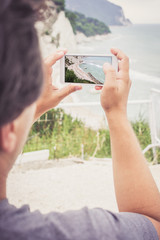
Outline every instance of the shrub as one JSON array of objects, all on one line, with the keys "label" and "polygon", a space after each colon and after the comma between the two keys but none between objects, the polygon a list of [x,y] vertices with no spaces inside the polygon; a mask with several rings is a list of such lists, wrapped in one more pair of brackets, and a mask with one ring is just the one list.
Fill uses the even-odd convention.
[{"label": "shrub", "polygon": [[[77,119],[72,119],[71,115],[67,114],[61,109],[53,109],[41,117],[41,121],[36,122],[33,126],[30,132],[28,140],[24,148],[24,152],[46,149],[46,148],[50,150],[50,159],[61,158],[73,156],[80,157],[82,153],[81,152],[81,147],[83,143],[84,149],[84,153],[87,158],[92,157],[94,153],[96,158],[107,158],[111,157],[111,150],[110,137],[109,130],[105,129],[100,129],[98,132],[90,128],[86,128],[83,122]],[[139,141],[142,149],[148,146],[151,142],[150,131],[148,123],[141,119],[131,124]],[[148,161],[153,161],[153,153],[151,149],[150,151],[146,153],[146,157]],[[157,154],[158,160],[160,163],[160,152],[158,149]]]},{"label": "shrub", "polygon": [[76,33],[78,31],[84,33],[87,37],[92,36],[99,34],[100,35],[110,33],[110,30],[108,26],[98,20],[93,18],[89,18],[85,17],[86,16],[82,14],[77,12],[73,12],[66,10],[65,12],[66,16],[69,20],[72,26],[74,33]]}]

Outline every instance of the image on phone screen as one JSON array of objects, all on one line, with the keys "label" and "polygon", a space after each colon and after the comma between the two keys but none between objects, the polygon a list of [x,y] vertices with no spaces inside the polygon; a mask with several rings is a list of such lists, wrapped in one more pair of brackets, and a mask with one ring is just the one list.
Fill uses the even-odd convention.
[{"label": "image on phone screen", "polygon": [[112,56],[86,56],[70,55],[66,55],[65,58],[65,82],[68,83],[83,83],[90,84],[103,85],[105,80],[105,76],[103,70],[103,64],[107,62],[111,64],[112,64]]}]

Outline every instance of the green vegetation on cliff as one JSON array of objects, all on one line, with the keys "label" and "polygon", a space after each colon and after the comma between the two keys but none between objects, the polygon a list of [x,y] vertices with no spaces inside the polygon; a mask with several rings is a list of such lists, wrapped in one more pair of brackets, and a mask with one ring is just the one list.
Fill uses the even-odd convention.
[{"label": "green vegetation on cliff", "polygon": [[87,80],[83,80],[77,77],[74,72],[73,70],[68,70],[66,67],[65,70],[65,81],[71,83],[81,83],[92,84],[94,83]]},{"label": "green vegetation on cliff", "polygon": [[106,0],[65,0],[65,8],[70,11],[76,11],[85,15],[85,16],[97,19],[107,25],[126,25],[131,24],[130,20],[126,19],[122,7],[121,7]]},{"label": "green vegetation on cliff", "polygon": [[65,0],[52,0],[52,1],[57,7],[57,12],[64,11],[65,9]]},{"label": "green vegetation on cliff", "polygon": [[65,9],[65,0],[52,0],[52,1],[55,5],[56,9],[58,13],[61,11],[65,11],[65,14],[66,16],[69,20],[73,29],[74,33],[80,32],[84,33],[87,37],[92,36],[105,34],[110,33],[110,30],[108,26],[104,23],[96,19],[89,17],[85,17],[85,15],[77,12],[73,12]]},{"label": "green vegetation on cliff", "polygon": [[110,30],[108,26],[96,19],[92,18],[84,17],[86,16],[82,14],[77,12],[73,12],[66,10],[65,12],[66,16],[69,20],[72,26],[74,33],[78,32],[82,32],[84,34],[88,37],[90,36],[106,34],[110,33]]}]

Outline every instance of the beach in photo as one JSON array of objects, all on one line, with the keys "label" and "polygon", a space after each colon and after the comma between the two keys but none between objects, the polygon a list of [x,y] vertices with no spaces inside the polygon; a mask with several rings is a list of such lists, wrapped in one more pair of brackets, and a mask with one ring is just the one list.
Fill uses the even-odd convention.
[{"label": "beach in photo", "polygon": [[104,84],[105,76],[103,70],[103,64],[106,62],[110,62],[108,63],[112,64],[112,57],[110,56],[73,56],[69,55],[71,56],[65,56],[65,82],[78,83],[94,84],[98,85],[102,85]]}]

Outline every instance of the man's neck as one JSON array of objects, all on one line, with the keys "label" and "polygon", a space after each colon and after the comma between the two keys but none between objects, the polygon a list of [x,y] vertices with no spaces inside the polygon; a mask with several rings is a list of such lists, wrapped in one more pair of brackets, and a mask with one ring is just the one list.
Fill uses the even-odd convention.
[{"label": "man's neck", "polygon": [[3,157],[1,153],[0,158],[0,200],[6,199],[6,193],[7,179],[9,170],[7,169],[9,169],[8,164],[8,160],[3,154]]},{"label": "man's neck", "polygon": [[5,176],[0,176],[0,201],[6,198],[6,182],[7,180]]}]

